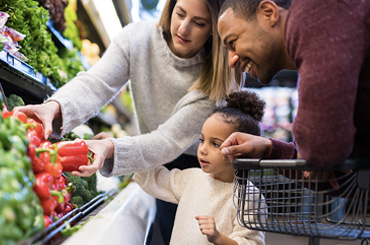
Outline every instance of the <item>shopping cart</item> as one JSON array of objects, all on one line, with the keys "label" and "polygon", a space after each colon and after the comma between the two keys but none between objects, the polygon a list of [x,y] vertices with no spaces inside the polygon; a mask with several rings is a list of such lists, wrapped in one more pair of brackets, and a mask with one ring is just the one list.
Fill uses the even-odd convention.
[{"label": "shopping cart", "polygon": [[[349,159],[342,163],[326,169],[312,166],[304,160],[270,160],[248,159],[236,159],[233,164],[236,171],[234,183],[234,204],[237,209],[238,220],[241,225],[248,228],[262,231],[296,235],[309,237],[309,244],[319,244],[320,238],[337,239],[363,239],[367,244],[370,237],[370,228],[369,205],[368,200],[370,183],[370,158],[360,158],[356,159]],[[340,186],[336,191],[328,180],[321,180],[320,173],[329,169],[337,175],[336,179]],[[302,173],[310,173],[308,176]]]}]

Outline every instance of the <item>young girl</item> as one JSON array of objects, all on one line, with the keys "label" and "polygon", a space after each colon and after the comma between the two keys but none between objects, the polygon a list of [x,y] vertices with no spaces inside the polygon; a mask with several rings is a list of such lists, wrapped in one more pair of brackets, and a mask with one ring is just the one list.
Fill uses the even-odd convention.
[{"label": "young girl", "polygon": [[[109,139],[86,141],[94,155],[94,163],[72,173],[78,176],[90,176],[99,169],[104,176],[116,176],[130,174],[137,171],[145,171],[172,162],[170,167],[186,168],[197,165],[196,152],[196,143],[201,127],[207,116],[214,110],[216,102],[220,101],[238,86],[232,78],[227,62],[227,55],[218,35],[217,28],[217,18],[219,10],[224,0],[168,0],[159,21],[145,21],[126,25],[112,42],[99,62],[86,72],[82,72],[58,91],[42,105],[31,105],[15,109],[25,113],[44,125],[47,138],[52,131],[54,136],[59,137],[91,118],[106,104],[130,81],[130,90],[132,94],[140,135],[115,139]],[[161,223],[171,224],[168,219]],[[164,207],[167,215],[170,208]],[[157,207],[159,214],[163,208]]]},{"label": "young girl", "polygon": [[206,244],[210,243],[217,244],[264,244],[264,233],[244,228],[238,224],[236,210],[233,204],[233,181],[235,171],[230,160],[222,155],[220,145],[234,132],[247,132],[254,135],[260,135],[259,123],[262,118],[265,103],[254,93],[248,91],[231,93],[227,100],[227,106],[218,108],[208,118],[203,125],[200,136],[200,142],[197,153],[198,160],[201,168],[191,168],[183,170],[175,169],[169,170],[164,167],[159,167],[148,172],[135,173],[134,179],[147,193],[159,199],[178,204],[178,208],[171,238],[171,244]]}]

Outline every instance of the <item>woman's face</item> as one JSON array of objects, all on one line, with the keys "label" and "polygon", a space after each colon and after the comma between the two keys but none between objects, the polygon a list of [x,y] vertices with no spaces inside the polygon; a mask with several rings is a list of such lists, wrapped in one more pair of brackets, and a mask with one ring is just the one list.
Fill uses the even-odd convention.
[{"label": "woman's face", "polygon": [[233,182],[235,169],[234,171],[232,164],[229,159],[222,154],[220,146],[235,130],[230,124],[225,123],[221,115],[217,113],[212,115],[207,119],[203,125],[200,137],[200,142],[197,153],[198,159],[202,169],[205,173],[209,173],[213,178],[226,182]]},{"label": "woman's face", "polygon": [[171,18],[171,39],[169,45],[172,52],[180,58],[191,58],[200,50],[211,35],[212,25],[211,15],[206,5],[203,1],[195,0],[178,0],[173,10]]}]

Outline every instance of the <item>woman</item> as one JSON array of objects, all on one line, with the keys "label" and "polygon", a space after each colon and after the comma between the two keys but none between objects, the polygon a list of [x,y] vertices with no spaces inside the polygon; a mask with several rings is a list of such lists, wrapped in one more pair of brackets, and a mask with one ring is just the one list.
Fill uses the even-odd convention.
[{"label": "woman", "polygon": [[82,72],[59,90],[43,104],[15,108],[43,124],[46,138],[51,134],[55,137],[60,137],[93,116],[116,95],[129,80],[130,90],[132,94],[140,135],[131,137],[86,141],[94,156],[94,163],[71,173],[78,176],[90,176],[99,169],[104,176],[124,175],[139,171],[149,170],[177,159],[168,166],[186,168],[198,165],[196,158],[196,143],[202,125],[217,103],[241,84],[235,83],[227,63],[227,55],[217,34],[217,14],[224,0],[168,0],[159,21],[149,21],[130,24],[125,27],[112,42],[99,62],[86,72]]}]

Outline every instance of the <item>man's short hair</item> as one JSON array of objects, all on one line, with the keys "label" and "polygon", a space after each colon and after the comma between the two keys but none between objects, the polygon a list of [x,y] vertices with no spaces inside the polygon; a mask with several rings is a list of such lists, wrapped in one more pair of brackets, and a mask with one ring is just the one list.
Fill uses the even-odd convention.
[{"label": "man's short hair", "polygon": [[[225,0],[220,10],[219,15],[220,17],[227,9],[231,8],[234,13],[237,17],[242,18],[248,20],[255,19],[256,15],[257,9],[262,0]],[[285,9],[289,9],[290,5],[292,4],[293,0],[270,0],[276,3],[276,5],[277,5]]]}]

